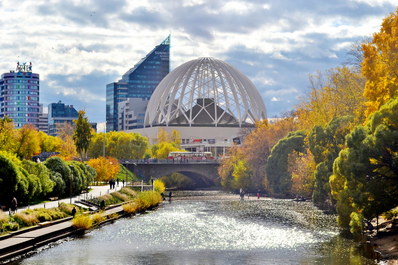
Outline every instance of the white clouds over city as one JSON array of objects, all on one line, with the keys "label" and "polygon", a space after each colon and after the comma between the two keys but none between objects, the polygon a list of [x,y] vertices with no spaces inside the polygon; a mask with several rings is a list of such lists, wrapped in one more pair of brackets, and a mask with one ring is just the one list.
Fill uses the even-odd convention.
[{"label": "white clouds over city", "polygon": [[0,41],[0,72],[4,73],[15,68],[17,62],[33,62],[33,71],[39,73],[41,78],[41,103],[47,104],[61,100],[86,111],[91,121],[101,122],[105,120],[105,85],[116,80],[171,33],[171,61],[172,69],[185,62],[198,57],[211,56],[224,60],[245,73],[255,84],[263,97],[269,115],[274,116],[293,109],[298,97],[302,96],[308,87],[308,74],[338,66],[347,60],[347,52],[353,43],[367,37],[378,30],[383,18],[397,9],[392,0],[337,0],[333,1],[257,0],[250,1],[196,0],[185,1],[181,0],[166,1],[162,0],[131,1],[123,0],[87,0],[83,1],[39,0],[12,1],[4,0],[0,2],[2,37]]}]

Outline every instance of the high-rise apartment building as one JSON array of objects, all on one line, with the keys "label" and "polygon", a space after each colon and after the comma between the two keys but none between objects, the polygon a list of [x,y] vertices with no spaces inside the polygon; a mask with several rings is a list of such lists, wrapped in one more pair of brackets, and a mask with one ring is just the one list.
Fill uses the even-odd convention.
[{"label": "high-rise apartment building", "polygon": [[7,116],[12,119],[16,128],[20,128],[27,124],[32,124],[38,127],[39,121],[39,74],[32,72],[32,63],[24,63],[20,64],[18,61],[16,71],[12,71],[2,74],[0,81],[0,118]]},{"label": "high-rise apartment building", "polygon": [[40,104],[39,115],[39,117],[38,130],[46,133],[47,135],[48,133],[48,113],[45,113],[43,108],[43,104]]},{"label": "high-rise apartment building", "polygon": [[68,123],[72,125],[73,125],[73,120],[77,120],[78,116],[78,112],[77,111],[73,106],[74,105],[66,105],[60,101],[57,103],[52,103],[48,105],[48,126],[49,134],[55,137],[58,133],[58,131],[63,124]]},{"label": "high-rise apartment building", "polygon": [[142,128],[142,124],[144,123],[145,113],[149,100],[141,98],[128,98],[127,100],[123,101],[118,104],[118,129],[123,131],[128,130],[132,130],[138,128]]},{"label": "high-rise apartment building", "polygon": [[[119,116],[118,112],[119,108],[118,104],[130,98],[136,98],[146,100],[148,101],[156,87],[160,82],[170,71],[170,35],[143,58],[132,68],[126,72],[118,82],[109,83],[106,87],[106,131],[122,130],[118,125],[119,124],[118,120]],[[143,121],[141,122],[136,122],[134,126],[136,128],[143,128]],[[138,111],[134,112],[137,113],[141,112],[142,106],[140,105]],[[134,105],[129,108],[134,111]]]}]

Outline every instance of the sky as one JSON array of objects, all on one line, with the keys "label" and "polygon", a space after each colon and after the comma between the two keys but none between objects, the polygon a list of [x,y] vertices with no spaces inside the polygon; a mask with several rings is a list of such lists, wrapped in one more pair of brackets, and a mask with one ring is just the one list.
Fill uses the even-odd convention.
[{"label": "sky", "polygon": [[98,123],[101,131],[105,120],[105,85],[117,80],[171,33],[171,70],[190,60],[202,57],[212,57],[226,61],[249,77],[259,91],[266,105],[268,117],[277,117],[292,110],[309,90],[309,75],[345,64],[350,60],[349,52],[353,44],[360,42],[378,32],[383,19],[397,8],[397,0],[232,0],[72,0],[1,0],[0,5],[0,74],[15,70],[17,62],[33,62],[33,73],[40,73],[40,102],[45,106],[59,100],[80,110],[85,110],[90,121]]}]

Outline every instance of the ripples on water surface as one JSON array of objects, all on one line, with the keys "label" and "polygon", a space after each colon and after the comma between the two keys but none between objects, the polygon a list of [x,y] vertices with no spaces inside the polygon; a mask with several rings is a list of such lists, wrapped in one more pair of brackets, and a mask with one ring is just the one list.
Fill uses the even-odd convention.
[{"label": "ripples on water surface", "polygon": [[334,216],[325,215],[313,208],[310,203],[296,203],[285,200],[252,200],[241,202],[234,198],[233,200],[188,200],[167,202],[159,209],[151,213],[128,219],[121,219],[114,223],[93,231],[81,238],[63,243],[55,247],[43,251],[21,262],[20,264],[180,264],[341,264],[375,264],[358,255],[352,243],[337,236],[337,229],[333,226]]}]

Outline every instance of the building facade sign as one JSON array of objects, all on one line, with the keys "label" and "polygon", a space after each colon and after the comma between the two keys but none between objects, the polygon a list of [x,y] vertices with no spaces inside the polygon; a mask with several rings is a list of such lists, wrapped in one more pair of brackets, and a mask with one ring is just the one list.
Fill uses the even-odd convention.
[{"label": "building facade sign", "polygon": [[25,63],[20,64],[18,61],[17,64],[16,71],[19,72],[30,72],[31,74],[32,70],[32,63],[30,62],[29,64]]}]

